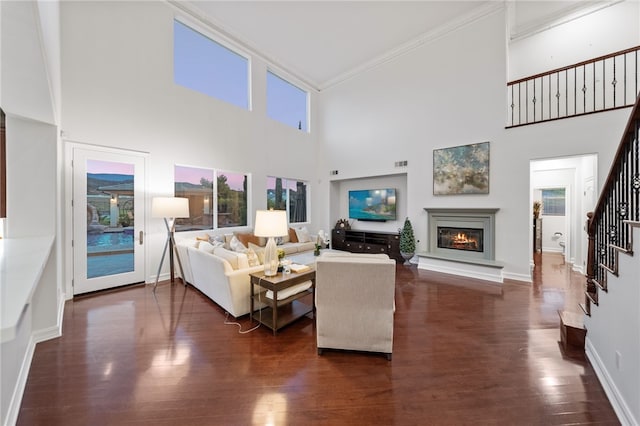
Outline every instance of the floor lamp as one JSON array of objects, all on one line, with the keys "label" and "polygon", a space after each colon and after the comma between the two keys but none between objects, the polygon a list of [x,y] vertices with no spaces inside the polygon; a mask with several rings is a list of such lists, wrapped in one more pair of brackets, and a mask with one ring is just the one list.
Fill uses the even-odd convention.
[{"label": "floor lamp", "polygon": [[267,237],[268,241],[265,247],[264,256],[264,272],[265,276],[273,276],[277,274],[278,264],[278,258],[277,249],[274,237],[284,236],[288,234],[287,216],[285,210],[257,210],[256,213],[254,235],[260,237]]},{"label": "floor lamp", "polygon": [[174,234],[175,226],[175,220],[178,218],[189,218],[189,201],[187,198],[169,197],[155,197],[152,201],[152,218],[163,218],[167,232],[167,236],[163,251],[154,286],[154,292],[157,286],[162,266],[168,249],[169,249],[170,269],[170,279],[172,284],[174,281],[174,250],[177,258],[181,276],[184,282],[184,273],[179,254],[176,249]]}]

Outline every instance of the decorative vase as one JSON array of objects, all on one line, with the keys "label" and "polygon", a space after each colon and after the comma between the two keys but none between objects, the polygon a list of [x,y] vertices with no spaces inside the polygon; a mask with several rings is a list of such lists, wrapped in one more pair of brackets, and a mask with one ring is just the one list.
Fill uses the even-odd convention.
[{"label": "decorative vase", "polygon": [[405,259],[405,263],[404,261],[403,265],[411,265],[410,261],[409,260],[414,256],[414,252],[410,253],[400,252],[401,256]]}]

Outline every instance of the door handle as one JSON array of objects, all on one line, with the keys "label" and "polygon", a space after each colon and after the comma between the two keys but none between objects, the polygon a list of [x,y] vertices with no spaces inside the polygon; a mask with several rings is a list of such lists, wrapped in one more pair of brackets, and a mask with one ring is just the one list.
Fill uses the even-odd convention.
[{"label": "door handle", "polygon": [[142,245],[143,243],[143,231],[140,231],[139,234],[139,245]]}]

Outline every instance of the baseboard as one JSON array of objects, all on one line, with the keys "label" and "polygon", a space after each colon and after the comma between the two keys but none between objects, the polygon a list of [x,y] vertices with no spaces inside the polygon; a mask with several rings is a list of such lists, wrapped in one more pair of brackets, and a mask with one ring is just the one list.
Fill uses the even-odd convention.
[{"label": "baseboard", "polygon": [[519,274],[507,272],[503,271],[503,276],[506,280],[507,279],[525,282],[530,284],[532,283],[532,279],[530,273],[529,275],[525,274]]},{"label": "baseboard", "polygon": [[21,365],[18,377],[8,408],[4,426],[11,426],[16,424],[29,373],[30,367],[34,353],[36,343],[33,334],[29,341],[29,343]]},{"label": "baseboard", "polygon": [[485,272],[481,269],[477,269],[472,271],[457,268],[453,265],[449,266],[441,264],[427,264],[420,263],[417,268],[460,276],[488,281],[499,283],[503,283],[503,276],[499,273],[489,273]]},{"label": "baseboard", "polygon": [[634,418],[632,413],[608,372],[594,347],[587,336],[585,344],[585,349],[586,355],[592,366],[619,420],[623,426],[639,425],[638,421]]},{"label": "baseboard", "polygon": [[65,298],[63,294],[59,299],[58,308],[57,322],[54,326],[34,332],[31,335],[27,349],[21,365],[20,370],[14,391],[7,411],[7,415],[3,426],[10,426],[16,424],[30,369],[35,350],[36,344],[54,338],[62,336],[62,325],[65,302]]}]

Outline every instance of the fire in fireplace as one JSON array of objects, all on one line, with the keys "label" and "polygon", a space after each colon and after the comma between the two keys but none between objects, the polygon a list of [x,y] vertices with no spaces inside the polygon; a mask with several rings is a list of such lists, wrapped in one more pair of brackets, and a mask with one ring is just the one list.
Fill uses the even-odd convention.
[{"label": "fire in fireplace", "polygon": [[466,251],[483,252],[483,229],[479,228],[439,227],[438,225],[437,230],[437,248],[452,249]]}]

